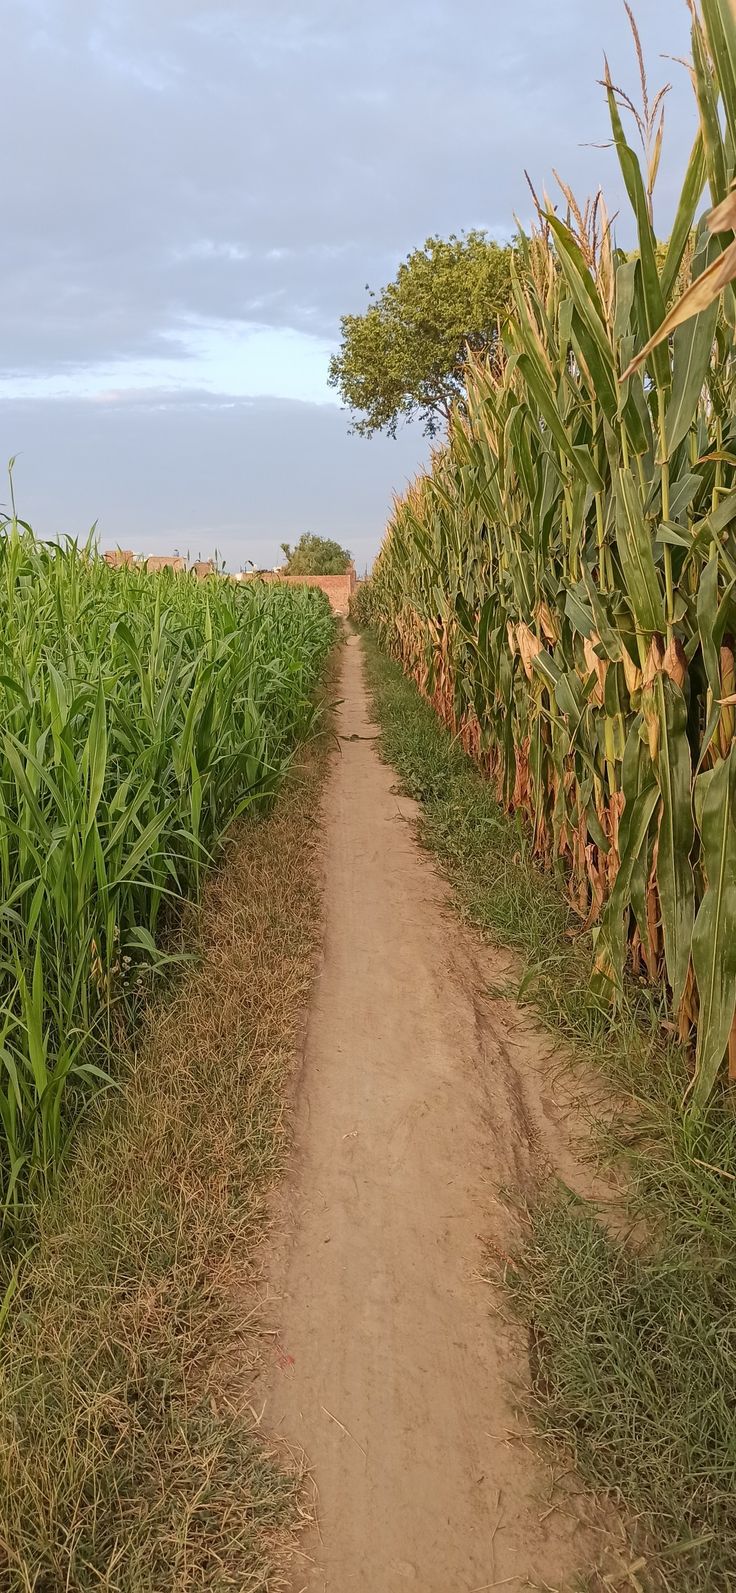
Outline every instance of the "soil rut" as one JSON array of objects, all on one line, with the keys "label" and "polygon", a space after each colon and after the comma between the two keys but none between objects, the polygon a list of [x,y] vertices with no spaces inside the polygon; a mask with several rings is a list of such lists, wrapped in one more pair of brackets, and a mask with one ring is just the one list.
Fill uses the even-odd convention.
[{"label": "soil rut", "polygon": [[485,1240],[504,1246],[510,1221],[498,1190],[507,1185],[524,1189],[544,1159],[579,1183],[549,1079],[548,1043],[521,1009],[487,994],[509,968],[504,954],[488,952],[448,909],[448,891],[413,835],[414,803],[395,795],[395,775],[378,757],[363,678],[360,641],[352,635],[344,649],[338,729],[342,739],[325,794],[325,952],[313,995],[298,1089],[284,1240],[273,1278],[270,1318],[278,1323],[263,1424],[305,1455],[315,1483],[317,1522],[300,1539],[291,1586],[316,1593],[469,1593],[496,1587],[563,1586],[591,1552],[575,1496],[563,1495],[550,1512],[546,1471],[520,1439],[508,1380],[528,1375],[519,1335],[490,1314],[493,1293],[481,1277]]}]

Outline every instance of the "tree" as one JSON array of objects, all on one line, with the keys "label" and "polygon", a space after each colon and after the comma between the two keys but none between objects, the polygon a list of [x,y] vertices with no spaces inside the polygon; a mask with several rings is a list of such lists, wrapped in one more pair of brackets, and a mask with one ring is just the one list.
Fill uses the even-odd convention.
[{"label": "tree", "polygon": [[291,575],[329,575],[346,573],[352,562],[352,555],[334,540],[317,536],[309,533],[303,533],[293,550],[287,543],[281,544],[286,560],[285,573]]},{"label": "tree", "polygon": [[330,361],[329,380],[352,413],[354,430],[364,436],[386,429],[394,437],[399,420],[422,416],[425,433],[432,435],[449,420],[453,404],[463,395],[463,371],[467,348],[492,351],[510,300],[510,247],[499,246],[482,231],[474,230],[445,240],[432,236],[401,263],[395,279],[372,299],[364,314],[346,315],[341,320],[342,341],[340,350]]}]

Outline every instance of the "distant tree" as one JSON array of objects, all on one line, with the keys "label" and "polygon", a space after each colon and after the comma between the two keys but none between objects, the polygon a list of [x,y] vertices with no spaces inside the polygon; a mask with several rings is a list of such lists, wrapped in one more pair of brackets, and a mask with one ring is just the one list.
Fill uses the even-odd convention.
[{"label": "distant tree", "polygon": [[425,432],[432,436],[449,418],[453,405],[463,392],[463,368],[468,347],[476,351],[492,350],[509,304],[511,248],[495,244],[483,231],[475,230],[445,240],[432,236],[401,263],[395,279],[378,294],[373,293],[366,313],[344,316],[341,321],[342,339],[340,351],[330,359],[329,380],[352,413],[354,430],[364,436],[384,430],[395,436],[399,419],[423,418]]},{"label": "distant tree", "polygon": [[352,554],[342,547],[334,540],[317,536],[310,533],[304,533],[293,549],[286,543],[280,544],[286,560],[285,573],[291,575],[321,575],[344,574],[349,568],[352,561]]}]

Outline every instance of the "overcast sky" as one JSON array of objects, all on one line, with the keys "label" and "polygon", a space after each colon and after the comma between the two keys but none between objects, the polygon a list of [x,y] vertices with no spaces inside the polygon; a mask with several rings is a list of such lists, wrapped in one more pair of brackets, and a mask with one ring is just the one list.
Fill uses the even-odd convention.
[{"label": "overcast sky", "polygon": [[[590,145],[607,137],[606,110],[599,79],[605,47],[615,79],[635,89],[637,74],[621,0],[222,0],[4,0],[3,22],[2,248],[0,252],[0,458],[15,454],[18,508],[42,535],[85,531],[98,520],[102,545],[224,554],[229,565],[275,562],[280,542],[308,530],[337,536],[364,566],[378,547],[391,499],[426,457],[422,435],[407,429],[397,439],[355,439],[325,380],[342,313],[364,307],[366,282],[379,287],[393,275],[398,259],[427,236],[481,225],[502,240],[530,213],[524,166],[541,188],[555,166],[582,196],[602,183],[614,209],[622,195],[613,152]],[[682,67],[660,56],[687,53],[685,0],[638,0],[637,10],[653,86],[672,80],[657,222],[665,234],[695,123],[691,91]]]}]

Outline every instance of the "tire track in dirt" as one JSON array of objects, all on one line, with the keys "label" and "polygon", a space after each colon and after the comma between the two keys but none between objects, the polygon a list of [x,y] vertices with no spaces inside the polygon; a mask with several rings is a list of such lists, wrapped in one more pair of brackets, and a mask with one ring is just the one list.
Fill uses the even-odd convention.
[{"label": "tire track in dirt", "polygon": [[283,1231],[272,1269],[269,1316],[279,1329],[267,1379],[264,1427],[305,1455],[315,1484],[317,1522],[298,1540],[291,1587],[318,1593],[471,1593],[499,1586],[514,1590],[533,1582],[562,1587],[595,1554],[581,1501],[569,1490],[550,1501],[546,1470],[526,1445],[514,1414],[512,1385],[528,1379],[523,1336],[490,1313],[494,1294],[481,1275],[486,1239],[503,1249],[513,1227],[500,1189],[527,1190],[545,1161],[580,1188],[581,1174],[568,1145],[549,1065],[549,1041],[523,1009],[487,994],[508,973],[508,956],[485,949],[448,907],[448,890],[412,833],[415,804],[395,795],[393,773],[378,758],[364,681],[359,637],[351,636],[343,653],[338,730],[342,737],[325,798],[325,924],[323,962],[315,984],[295,1102],[291,1169],[284,1194]]}]

